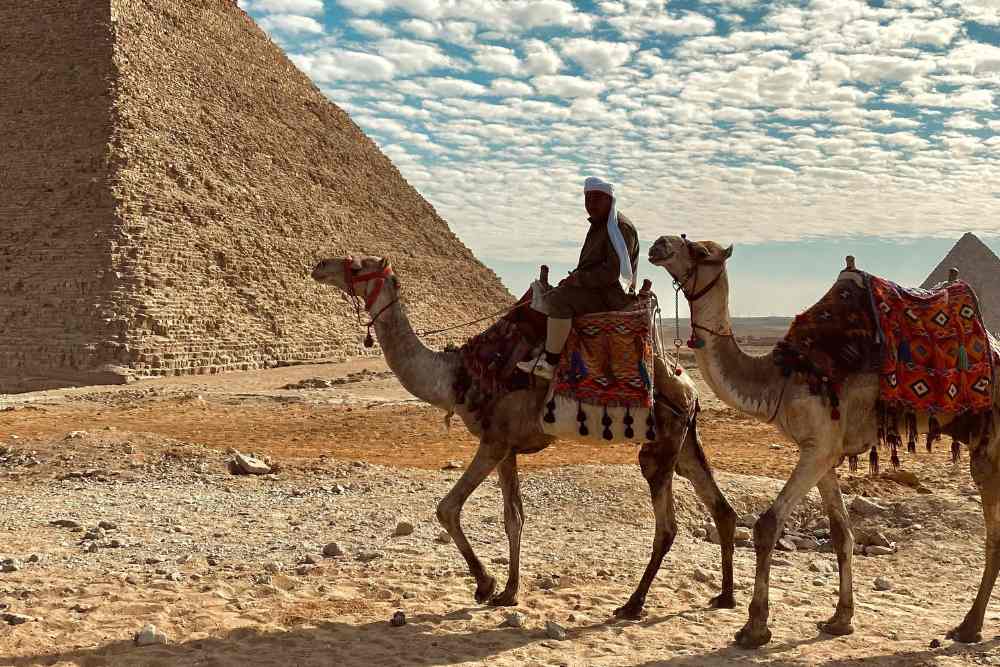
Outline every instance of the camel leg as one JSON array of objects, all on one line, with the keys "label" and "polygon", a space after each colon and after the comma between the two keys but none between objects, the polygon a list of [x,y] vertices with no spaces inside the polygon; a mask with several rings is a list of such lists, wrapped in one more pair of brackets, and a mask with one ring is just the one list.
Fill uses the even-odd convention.
[{"label": "camel leg", "polygon": [[721,550],[722,590],[718,596],[712,598],[709,603],[712,608],[735,608],[733,565],[735,543],[736,513],[718,486],[706,457],[695,424],[689,431],[688,439],[678,459],[677,472],[691,482],[697,495],[711,513],[718,532]]},{"label": "camel leg", "polygon": [[803,451],[789,479],[770,508],[757,521],[753,529],[756,555],[756,570],[754,592],[749,608],[749,620],[735,636],[736,643],[744,648],[756,648],[769,642],[771,637],[767,624],[769,613],[769,580],[772,552],[790,513],[813,487],[835,466],[836,458],[830,454],[832,447],[822,443],[817,443]]},{"label": "camel leg", "polygon": [[981,493],[986,532],[985,568],[975,601],[961,624],[948,632],[947,638],[964,643],[974,643],[982,640],[981,632],[985,614],[1000,568],[1000,473],[988,450],[999,443],[995,441],[973,451],[971,458],[971,469],[972,475]]},{"label": "camel leg", "polygon": [[831,534],[838,561],[839,581],[839,594],[838,603],[834,614],[829,620],[817,624],[820,630],[828,634],[839,636],[851,634],[855,631],[852,622],[854,610],[852,560],[854,545],[854,539],[848,513],[841,494],[836,471],[832,469],[817,484],[830,521]]},{"label": "camel leg", "polygon": [[467,562],[470,572],[477,582],[475,597],[477,602],[484,603],[490,599],[496,589],[496,581],[487,571],[474,552],[462,529],[460,518],[462,509],[469,496],[478,488],[507,453],[507,448],[495,443],[482,442],[473,460],[453,488],[439,503],[436,514],[439,521],[453,539],[457,547]]},{"label": "camel leg", "polygon": [[648,591],[660,567],[664,557],[671,547],[677,533],[677,524],[675,519],[672,490],[672,477],[677,458],[676,447],[665,440],[654,443],[645,443],[639,451],[639,463],[643,475],[649,485],[655,519],[655,530],[653,548],[650,560],[637,587],[625,605],[616,609],[613,614],[618,618],[640,619]]},{"label": "camel leg", "polygon": [[519,567],[521,538],[524,516],[522,500],[517,469],[516,454],[512,452],[499,464],[498,472],[504,503],[504,522],[509,544],[509,558],[508,579],[504,590],[489,601],[492,606],[516,606],[519,586]]}]

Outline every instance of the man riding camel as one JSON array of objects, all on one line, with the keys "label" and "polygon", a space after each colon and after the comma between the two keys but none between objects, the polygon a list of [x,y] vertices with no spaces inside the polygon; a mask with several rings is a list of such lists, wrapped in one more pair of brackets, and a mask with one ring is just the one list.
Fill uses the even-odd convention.
[{"label": "man riding camel", "polygon": [[585,203],[590,225],[577,266],[556,288],[546,294],[545,302],[548,318],[545,350],[537,358],[517,364],[521,370],[550,380],[571,331],[573,317],[592,313],[621,310],[627,306],[628,300],[625,287],[634,291],[639,250],[637,232],[629,220],[617,210],[613,185],[595,177],[589,177],[584,183]]}]

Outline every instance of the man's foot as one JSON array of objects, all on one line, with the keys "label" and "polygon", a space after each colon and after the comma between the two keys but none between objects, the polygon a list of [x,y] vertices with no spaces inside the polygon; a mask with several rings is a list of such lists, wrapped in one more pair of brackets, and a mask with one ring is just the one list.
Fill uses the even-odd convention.
[{"label": "man's foot", "polygon": [[547,361],[545,353],[541,353],[538,357],[517,363],[517,367],[524,372],[528,374],[532,374],[548,380],[552,379],[554,375],[554,366]]}]

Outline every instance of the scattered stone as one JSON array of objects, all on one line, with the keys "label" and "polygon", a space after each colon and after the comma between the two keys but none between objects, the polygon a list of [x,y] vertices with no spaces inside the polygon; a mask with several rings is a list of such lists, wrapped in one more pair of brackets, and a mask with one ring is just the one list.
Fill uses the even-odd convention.
[{"label": "scattered stone", "polygon": [[543,575],[537,578],[536,586],[541,590],[552,590],[558,587],[559,583],[559,578],[556,576]]},{"label": "scattered stone", "polygon": [[518,611],[513,611],[506,614],[506,618],[500,627],[523,628],[526,622],[526,618],[524,614]]},{"label": "scattered stone", "polygon": [[78,439],[82,438],[87,435],[87,431],[72,431],[67,433],[64,439]]},{"label": "scattered stone", "polygon": [[147,624],[135,635],[134,642],[137,646],[144,646],[162,644],[166,644],[168,641],[166,635],[151,624]]},{"label": "scattered stone", "polygon": [[87,605],[82,603],[78,603],[73,606],[69,610],[79,613],[89,613],[95,610],[97,606],[91,605]]},{"label": "scattered stone", "polygon": [[865,554],[869,556],[874,556],[891,555],[896,552],[891,547],[874,546],[870,546],[865,548]]},{"label": "scattered stone", "polygon": [[567,630],[560,625],[551,621],[546,621],[546,634],[548,638],[559,641],[567,639]]},{"label": "scattered stone", "polygon": [[317,565],[321,563],[323,559],[323,556],[315,554],[308,554],[304,556],[301,565]]},{"label": "scattered stone", "polygon": [[783,449],[783,445],[776,443],[772,443],[774,444],[769,445],[769,449],[772,450],[779,450]]},{"label": "scattered stone", "polygon": [[90,553],[96,553],[99,549],[98,542],[94,541],[89,543],[85,549],[85,552]]},{"label": "scattered stone", "polygon": [[509,559],[505,556],[492,557],[491,561],[493,564],[504,565],[509,564]]},{"label": "scattered stone", "polygon": [[736,541],[752,541],[752,532],[749,528],[740,526],[736,528],[734,537]]},{"label": "scattered stone", "polygon": [[797,551],[795,543],[788,538],[782,537],[777,541],[776,546],[777,549],[782,551],[793,552]]},{"label": "scattered stone", "polygon": [[36,619],[30,616],[9,612],[0,613],[0,619],[12,626],[24,624]]},{"label": "scattered stone", "polygon": [[115,530],[119,527],[113,522],[103,520],[99,522],[98,527],[99,528],[106,531]]},{"label": "scattered stone", "polygon": [[810,562],[809,568],[811,571],[823,574],[830,574],[834,572],[836,568],[832,563],[826,560],[818,559]]},{"label": "scattered stone", "polygon": [[108,546],[112,548],[127,548],[128,546],[127,542],[117,538],[114,538],[109,541]]},{"label": "scattered stone", "polygon": [[880,576],[875,578],[874,583],[874,587],[876,591],[888,591],[892,589],[892,584],[890,580],[885,577]]},{"label": "scattered stone", "polygon": [[863,496],[856,496],[851,503],[850,508],[851,511],[862,516],[870,516],[885,512],[888,509]]},{"label": "scattered stone", "polygon": [[713,544],[720,544],[720,537],[717,528],[714,523],[709,523],[705,525],[705,529],[707,532],[707,541]]},{"label": "scattered stone", "polygon": [[178,572],[173,572],[166,575],[166,580],[174,582],[180,582],[183,578],[182,573]]},{"label": "scattered stone", "polygon": [[694,538],[699,539],[705,539],[707,536],[707,531],[701,527],[697,527],[692,530],[692,534]]},{"label": "scattered stone", "polygon": [[821,587],[826,585],[826,580],[821,577],[817,577],[813,579],[812,583],[814,586]]},{"label": "scattered stone", "polygon": [[281,564],[275,561],[270,561],[264,564],[263,569],[267,572],[271,574],[275,574],[281,572]]},{"label": "scattered stone", "polygon": [[309,574],[312,570],[316,569],[316,564],[302,564],[297,566],[295,571],[297,575],[302,576]]},{"label": "scattered stone", "polygon": [[936,649],[941,647],[941,641],[936,638],[930,641],[929,647],[932,649]]},{"label": "scattered stone", "polygon": [[155,554],[157,555],[152,555],[145,558],[145,564],[149,565],[153,565],[165,562],[168,560],[166,556],[159,554]]},{"label": "scattered stone", "polygon": [[41,563],[46,560],[46,556],[38,554],[31,554],[27,559],[27,563]]},{"label": "scattered stone", "polygon": [[455,470],[464,468],[464,463],[459,460],[449,460],[442,468],[442,470]]},{"label": "scattered stone", "polygon": [[135,575],[131,574],[125,577],[125,582],[133,586],[141,584],[141,580]]},{"label": "scattered stone", "polygon": [[246,455],[237,452],[235,456],[229,463],[229,469],[232,474],[255,475],[264,475],[272,473],[272,467],[260,459]]},{"label": "scattered stone", "polygon": [[807,536],[797,536],[790,538],[794,545],[795,544],[797,550],[802,551],[811,551],[816,549],[819,544],[815,538]]},{"label": "scattered stone", "polygon": [[394,531],[393,536],[399,537],[411,535],[414,531],[414,527],[412,523],[405,521],[400,521],[397,525]]},{"label": "scattered stone", "polygon": [[396,611],[393,615],[389,622],[391,627],[403,627],[406,623],[406,619],[404,611]]},{"label": "scattered stone", "polygon": [[813,535],[816,539],[821,540],[826,540],[831,538],[831,530],[827,527],[819,528],[813,531]]},{"label": "scattered stone", "polygon": [[6,559],[0,560],[0,571],[5,573],[16,572],[23,568],[23,564],[20,560],[13,558],[8,558]]},{"label": "scattered stone", "polygon": [[738,548],[753,548],[756,546],[752,540],[736,540],[734,545]]},{"label": "scattered stone", "polygon": [[450,534],[445,531],[441,531],[436,538],[436,542],[443,544],[447,544],[452,542],[452,538],[451,538]]},{"label": "scattered stone", "polygon": [[373,561],[382,557],[381,552],[359,552],[355,559],[359,562],[365,563]]},{"label": "scattered stone", "polygon": [[78,528],[82,528],[81,524],[76,521],[68,519],[59,519],[50,522],[50,525],[58,527],[70,528],[71,529]]},{"label": "scattered stone", "polygon": [[891,543],[883,534],[875,530],[858,530],[855,537],[856,544],[860,544],[867,547],[869,546],[890,547]]},{"label": "scattered stone", "polygon": [[693,576],[696,581],[703,583],[711,583],[714,579],[712,574],[706,570],[700,567],[695,567],[693,571]]},{"label": "scattered stone", "polygon": [[344,552],[340,546],[334,542],[332,542],[323,547],[323,556],[328,558],[337,557],[344,555]]},{"label": "scattered stone", "polygon": [[793,563],[786,559],[778,557],[772,557],[772,565],[777,566],[782,566],[789,567],[793,565]]},{"label": "scattered stone", "polygon": [[737,525],[743,527],[752,529],[758,520],[759,519],[759,515],[755,513],[748,513],[739,516],[737,520]]}]

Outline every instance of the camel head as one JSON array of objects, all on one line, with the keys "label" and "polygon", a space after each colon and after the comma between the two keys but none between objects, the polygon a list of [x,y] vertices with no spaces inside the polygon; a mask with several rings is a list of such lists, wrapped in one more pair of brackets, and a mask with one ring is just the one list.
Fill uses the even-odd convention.
[{"label": "camel head", "polygon": [[366,310],[371,310],[383,289],[388,285],[394,291],[398,289],[398,284],[388,259],[374,256],[348,256],[340,258],[331,258],[320,261],[312,271],[312,278],[321,284],[333,286],[342,291],[346,296],[364,301]]},{"label": "camel head", "polygon": [[725,263],[733,255],[733,246],[724,247],[712,241],[693,242],[683,236],[662,236],[650,247],[648,258],[651,264],[662,267],[668,271],[676,283],[682,286],[686,293],[697,284],[704,284],[704,277],[699,281],[699,272],[703,266],[707,275],[716,276],[725,271]]}]

